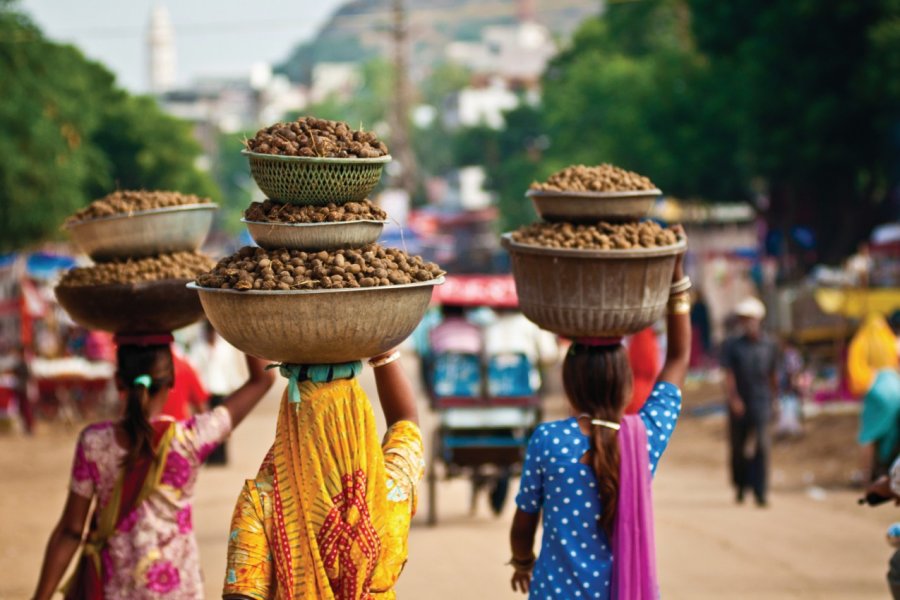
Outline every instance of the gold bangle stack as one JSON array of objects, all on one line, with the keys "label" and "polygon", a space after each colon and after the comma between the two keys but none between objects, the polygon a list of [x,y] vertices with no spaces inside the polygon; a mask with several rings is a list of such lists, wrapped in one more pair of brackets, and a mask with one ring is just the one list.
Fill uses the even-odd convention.
[{"label": "gold bangle stack", "polygon": [[671,295],[668,301],[668,313],[674,315],[686,315],[690,313],[691,307],[690,296],[688,292],[683,292]]}]

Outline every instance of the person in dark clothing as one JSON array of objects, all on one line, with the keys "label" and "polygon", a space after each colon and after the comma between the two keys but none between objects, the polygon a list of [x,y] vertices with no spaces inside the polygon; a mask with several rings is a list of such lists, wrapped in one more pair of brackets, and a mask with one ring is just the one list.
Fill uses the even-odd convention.
[{"label": "person in dark clothing", "polygon": [[769,423],[772,417],[777,385],[777,345],[763,335],[761,325],[765,312],[765,306],[757,298],[747,298],[736,307],[735,312],[740,319],[743,333],[726,342],[723,351],[723,366],[726,372],[726,387],[728,402],[732,482],[735,488],[737,502],[743,502],[745,491],[751,488],[758,506],[767,506],[768,456],[770,445]]},{"label": "person in dark clothing", "polygon": [[16,395],[18,403],[18,407],[23,423],[25,432],[28,436],[33,434],[35,421],[33,401],[30,384],[31,378],[30,359],[29,352],[25,345],[20,343],[16,350],[16,361],[14,369],[14,373],[16,380]]}]

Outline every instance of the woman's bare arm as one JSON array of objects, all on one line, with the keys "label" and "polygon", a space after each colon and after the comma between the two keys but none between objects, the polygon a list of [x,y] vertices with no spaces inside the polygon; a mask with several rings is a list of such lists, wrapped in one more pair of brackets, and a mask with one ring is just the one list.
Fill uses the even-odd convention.
[{"label": "woman's bare arm", "polygon": [[[670,383],[679,388],[683,387],[689,365],[691,345],[691,327],[689,314],[675,314],[669,311],[667,318],[667,351],[666,360],[658,380]],[[684,255],[682,254],[677,259],[673,277],[673,283],[684,277],[683,263]]]},{"label": "woman's bare arm", "polygon": [[248,381],[225,399],[222,404],[226,407],[230,414],[233,428],[237,426],[262,399],[274,383],[275,374],[266,370],[268,361],[247,355],[246,359],[249,373]]},{"label": "woman's bare arm", "polygon": [[49,600],[55,593],[74,555],[81,545],[86,522],[90,513],[91,504],[92,500],[78,495],[70,491],[61,518],[51,534],[48,541],[37,587],[34,596],[34,600]]},{"label": "woman's bare arm", "polygon": [[[513,521],[510,533],[510,540],[513,564],[534,564],[534,543],[539,521],[540,513],[529,513],[517,508]],[[513,591],[519,591],[523,593],[528,593],[531,577],[531,569],[517,569],[512,578],[511,583]]]},{"label": "woman's bare arm", "polygon": [[[382,366],[373,368],[379,398],[388,428],[399,421],[409,421],[418,424],[418,413],[416,399],[411,383],[399,359]],[[373,361],[377,361],[390,353],[377,357],[373,357]]]}]

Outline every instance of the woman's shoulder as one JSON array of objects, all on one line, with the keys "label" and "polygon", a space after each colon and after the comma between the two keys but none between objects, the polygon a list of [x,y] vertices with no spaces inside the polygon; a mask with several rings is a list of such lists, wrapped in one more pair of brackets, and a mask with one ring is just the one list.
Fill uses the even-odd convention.
[{"label": "woman's shoulder", "polygon": [[568,418],[543,422],[534,430],[533,437],[537,438],[555,436],[569,436],[575,434],[580,434],[580,430],[577,421],[573,416]]},{"label": "woman's shoulder", "polygon": [[659,381],[654,385],[650,398],[666,397],[680,399],[682,394],[681,389],[674,384],[666,381]]},{"label": "woman's shoulder", "polygon": [[82,429],[79,435],[79,440],[83,441],[98,438],[103,438],[114,434],[116,422],[111,420],[109,421],[103,421],[90,424]]}]

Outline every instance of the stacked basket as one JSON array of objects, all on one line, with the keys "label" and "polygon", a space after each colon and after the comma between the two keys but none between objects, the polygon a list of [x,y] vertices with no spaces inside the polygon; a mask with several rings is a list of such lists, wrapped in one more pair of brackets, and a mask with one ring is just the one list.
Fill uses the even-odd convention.
[{"label": "stacked basket", "polygon": [[[631,334],[648,327],[664,314],[676,257],[685,250],[685,240],[650,248],[642,247],[622,248],[608,247],[585,249],[574,247],[556,247],[516,241],[520,236],[513,232],[503,235],[503,244],[509,253],[521,309],[525,316],[541,327],[566,337],[616,337]],[[545,222],[579,224],[603,222],[615,226],[627,223],[636,224],[646,217],[661,192],[641,177],[643,189],[620,191],[562,190],[536,184],[527,194],[532,200],[538,213]],[[595,169],[615,169],[606,165]]]},{"label": "stacked basket", "polygon": [[[190,325],[204,314],[196,293],[185,287],[195,272],[200,272],[211,260],[196,253],[207,237],[217,206],[207,200],[171,192],[126,191],[113,193],[68,220],[64,228],[78,247],[96,263],[95,267],[77,268],[67,274],[55,290],[58,301],[74,321],[87,328],[119,333],[165,333]],[[134,281],[89,283],[94,274],[112,272],[135,272]],[[156,201],[161,197],[178,200],[169,206],[136,211],[129,208],[139,202]],[[158,273],[147,272],[147,264],[160,264]],[[178,260],[189,259],[190,267],[178,266]],[[168,270],[180,273],[175,277],[165,276]],[[116,211],[108,208],[115,203]]]},{"label": "stacked basket", "polygon": [[[261,289],[249,285],[211,287],[209,274],[190,286],[198,291],[204,310],[215,329],[230,343],[246,353],[277,362],[296,364],[330,364],[347,362],[379,354],[391,349],[412,333],[428,306],[433,286],[444,281],[439,277],[414,283],[368,287],[336,287],[308,289]],[[343,206],[363,202],[378,183],[384,166],[390,159],[389,155],[372,158],[340,158],[256,152],[249,148],[245,151],[254,181],[273,203],[298,206]],[[291,256],[363,251],[380,236],[385,221],[369,219],[304,223],[248,220],[244,221],[256,243],[270,255],[287,258]],[[252,250],[243,248],[234,258],[249,260]],[[278,124],[285,131],[295,124]]]}]

